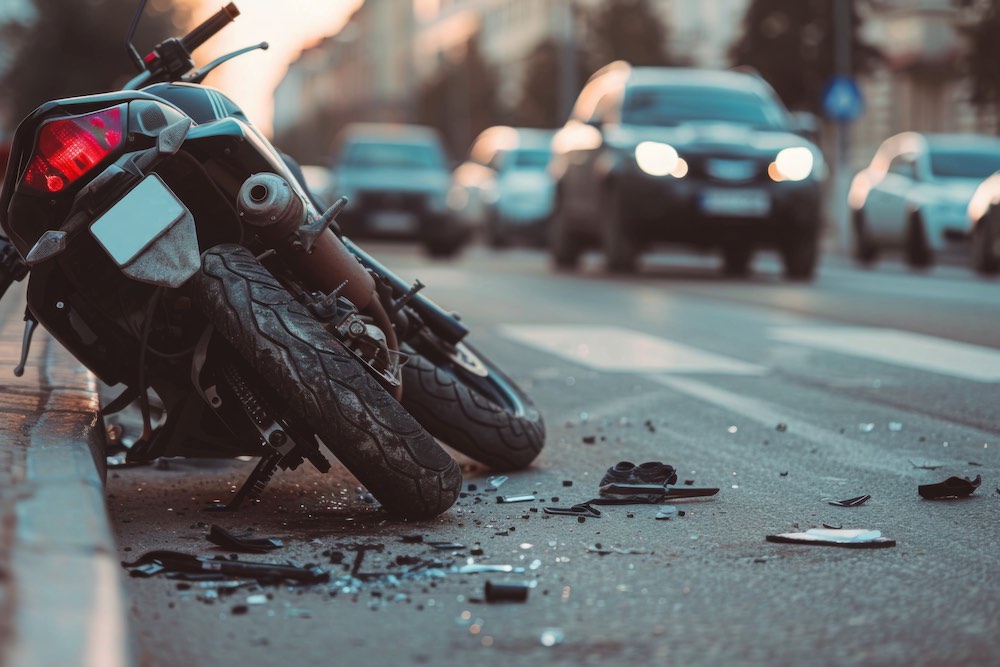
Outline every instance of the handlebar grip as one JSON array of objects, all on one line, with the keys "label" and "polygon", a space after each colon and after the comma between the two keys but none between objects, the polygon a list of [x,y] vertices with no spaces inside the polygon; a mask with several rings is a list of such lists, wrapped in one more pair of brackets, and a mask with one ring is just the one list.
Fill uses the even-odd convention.
[{"label": "handlebar grip", "polygon": [[230,3],[201,23],[180,40],[189,53],[191,53],[232,21],[241,13],[234,3]]}]

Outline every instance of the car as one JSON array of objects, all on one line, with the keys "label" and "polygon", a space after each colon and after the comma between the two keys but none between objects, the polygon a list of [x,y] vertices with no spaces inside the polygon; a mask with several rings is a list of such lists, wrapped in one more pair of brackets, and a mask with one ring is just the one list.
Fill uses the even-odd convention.
[{"label": "car", "polygon": [[550,252],[557,269],[575,268],[583,251],[594,246],[603,249],[606,267],[613,272],[634,272],[642,251],[660,243],[680,244],[703,250],[721,251],[726,274],[746,275],[758,247],[779,250],[787,279],[811,280],[818,262],[821,225],[820,202],[826,167],[820,151],[763,78],[753,72],[691,68],[634,67],[620,60],[597,71],[583,87],[564,126],[553,137],[550,170],[556,185],[556,208],[551,224]]},{"label": "car", "polygon": [[485,231],[486,240],[491,247],[499,248],[516,241],[523,241],[533,245],[545,245],[547,224],[552,212],[554,187],[547,170],[551,154],[552,130],[503,126],[494,126],[483,131],[472,144],[467,159],[452,172],[452,183],[448,201],[454,213],[469,224]]},{"label": "car", "polygon": [[891,136],[881,143],[868,166],[854,176],[848,193],[853,239],[852,243],[855,259],[863,265],[872,265],[884,250],[902,250],[905,262],[911,267],[921,269],[931,266],[938,255],[963,250],[970,236],[968,206],[976,187],[992,173],[1000,168],[1000,137],[976,134],[939,134],[908,131]]},{"label": "car", "polygon": [[458,252],[468,240],[469,234],[448,212],[446,202],[450,179],[449,163],[439,133],[433,128],[418,125],[387,123],[351,123],[344,127],[335,140],[331,167],[332,189],[337,195],[348,197],[348,204],[337,219],[345,235],[354,237],[412,239],[420,241],[432,257],[449,257]]},{"label": "car", "polygon": [[970,234],[970,250],[972,266],[979,273],[985,275],[993,275],[1000,272],[1000,170],[998,170],[980,184],[971,197],[967,209]]}]

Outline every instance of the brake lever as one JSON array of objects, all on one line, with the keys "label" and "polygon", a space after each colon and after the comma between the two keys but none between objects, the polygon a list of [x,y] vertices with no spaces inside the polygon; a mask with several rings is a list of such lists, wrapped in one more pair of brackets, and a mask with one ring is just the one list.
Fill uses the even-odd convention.
[{"label": "brake lever", "polygon": [[209,73],[222,64],[234,58],[257,49],[266,50],[270,47],[267,41],[249,46],[219,57],[199,69],[181,77],[181,80],[188,83],[200,84]]}]

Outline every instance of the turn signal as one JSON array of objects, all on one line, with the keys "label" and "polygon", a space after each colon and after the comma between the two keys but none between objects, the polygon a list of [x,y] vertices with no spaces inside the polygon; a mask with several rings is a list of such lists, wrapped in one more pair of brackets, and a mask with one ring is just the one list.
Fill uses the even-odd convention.
[{"label": "turn signal", "polygon": [[39,129],[35,150],[23,179],[23,188],[42,194],[53,194],[59,192],[89,172],[123,144],[123,113],[125,105],[115,107],[84,115],[47,121]]}]

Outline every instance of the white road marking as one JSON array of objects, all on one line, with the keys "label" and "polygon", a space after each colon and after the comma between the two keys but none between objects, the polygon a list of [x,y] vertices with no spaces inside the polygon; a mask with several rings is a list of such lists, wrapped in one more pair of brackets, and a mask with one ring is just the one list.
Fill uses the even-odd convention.
[{"label": "white road marking", "polygon": [[874,360],[891,364],[982,382],[1000,382],[1000,351],[989,348],[960,343],[938,338],[896,330],[859,327],[784,327],[772,329],[770,333],[772,339]]},{"label": "white road marking", "polygon": [[550,326],[544,325],[509,325],[502,328],[503,333],[514,340],[597,370],[619,372],[721,373],[747,375],[759,375],[765,372],[765,368],[732,358],[703,351],[691,347],[620,327],[577,325]]}]

